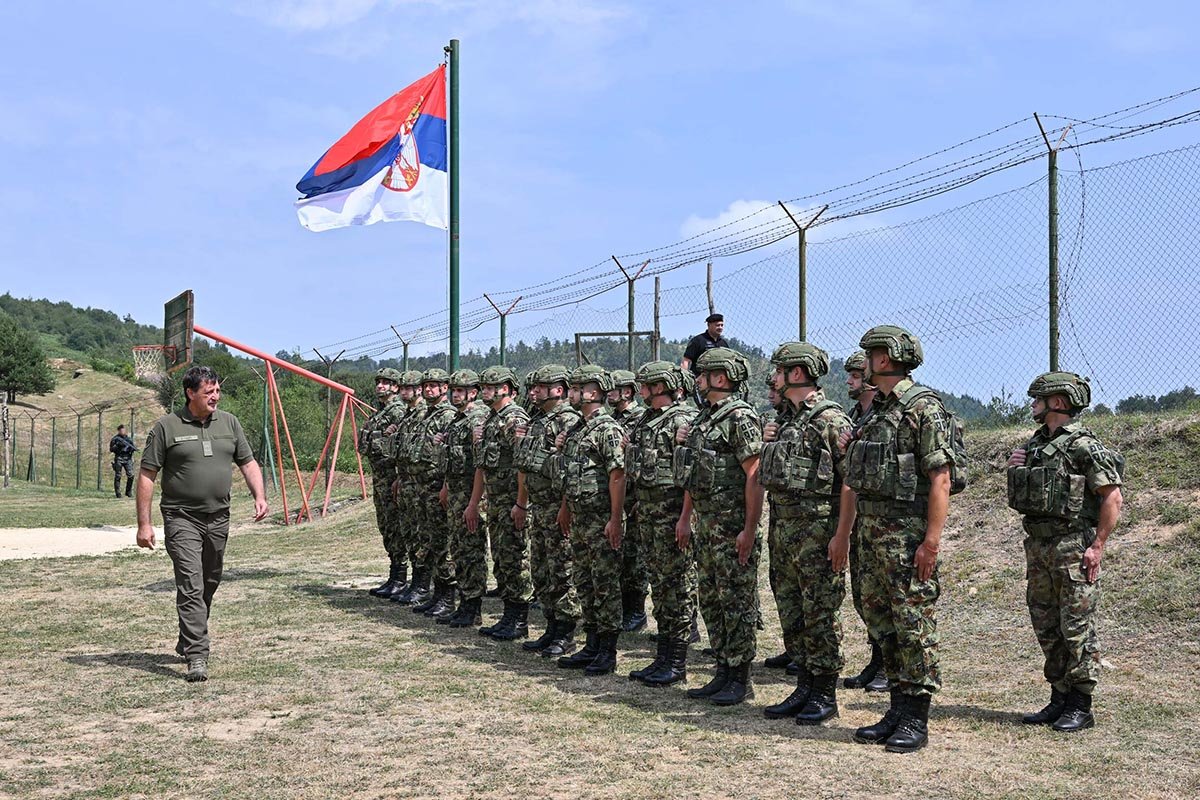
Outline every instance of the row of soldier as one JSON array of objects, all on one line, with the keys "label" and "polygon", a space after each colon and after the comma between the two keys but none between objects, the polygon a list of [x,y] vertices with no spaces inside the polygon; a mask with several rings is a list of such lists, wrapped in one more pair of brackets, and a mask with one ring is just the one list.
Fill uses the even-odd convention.
[{"label": "row of soldier", "polygon": [[[847,411],[826,398],[818,382],[830,371],[827,353],[807,342],[788,342],[776,349],[767,383],[774,418],[764,420],[744,398],[751,371],[744,355],[722,346],[702,353],[692,373],[663,360],[644,364],[637,373],[546,365],[526,376],[524,399],[516,375],[507,366],[454,372],[379,370],[377,388],[383,407],[364,427],[358,444],[372,464],[378,521],[391,562],[390,578],[371,593],[411,607],[451,627],[481,626],[489,544],[503,615],[478,633],[500,640],[525,639],[534,597],[547,620],[543,634],[522,647],[592,676],[614,672],[620,633],[643,625],[647,581],[658,631],[656,658],[628,676],[655,688],[686,681],[688,644],[696,639],[697,606],[717,664],[712,680],[687,696],[732,706],[754,696],[751,672],[760,620],[757,583],[763,498],[769,498],[769,575],[787,651],[765,661],[796,676],[796,690],[763,713],[812,726],[838,716],[837,682],[844,665],[840,616],[848,564],[854,603],[870,634],[871,662],[844,686],[890,693],[890,708],[877,724],[856,729],[855,740],[906,753],[926,745],[930,697],[940,688],[935,605],[941,590],[936,563],[951,496],[965,486],[966,464],[961,425],[932,390],[913,383],[911,373],[924,361],[919,340],[901,327],[879,326],[867,332],[845,366],[853,407]],[[1086,548],[1096,567],[1120,507],[1119,459],[1073,421],[1088,402],[1086,382],[1069,373],[1052,373],[1031,385],[1036,419],[1050,426],[1009,462],[1010,505],[1024,513],[1030,571],[1030,607],[1052,687],[1051,704],[1024,721],[1067,731],[1091,727],[1090,698],[1095,685],[1094,581],[1063,588],[1062,575]],[[1044,488],[1046,471],[1083,471],[1083,483],[1066,480],[1061,493],[1026,491],[1033,481]],[[1057,452],[1092,453],[1094,469],[1073,458],[1047,461]],[[586,637],[576,650],[577,627]]]}]

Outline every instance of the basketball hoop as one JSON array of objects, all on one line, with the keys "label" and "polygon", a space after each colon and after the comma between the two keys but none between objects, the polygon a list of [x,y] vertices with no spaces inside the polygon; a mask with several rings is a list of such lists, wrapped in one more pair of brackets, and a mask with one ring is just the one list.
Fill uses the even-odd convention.
[{"label": "basketball hoop", "polygon": [[132,347],[135,377],[140,380],[160,380],[167,374],[167,360],[174,360],[175,347],[160,345],[137,345]]}]

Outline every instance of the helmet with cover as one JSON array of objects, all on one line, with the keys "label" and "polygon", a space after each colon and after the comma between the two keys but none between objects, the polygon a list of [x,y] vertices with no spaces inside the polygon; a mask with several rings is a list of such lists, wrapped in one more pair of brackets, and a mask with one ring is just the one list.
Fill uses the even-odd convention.
[{"label": "helmet with cover", "polygon": [[571,370],[562,364],[552,364],[543,365],[531,373],[531,385],[545,385],[568,384],[570,380]]},{"label": "helmet with cover", "polygon": [[742,354],[729,348],[718,347],[707,350],[697,359],[696,365],[698,372],[722,371],[733,382],[739,384],[747,380],[751,374],[748,359]]},{"label": "helmet with cover", "polygon": [[614,388],[612,376],[606,369],[597,365],[582,365],[571,372],[569,381],[571,385],[582,386],[593,382],[597,384],[602,392],[606,393]]},{"label": "helmet with cover", "polygon": [[399,371],[391,367],[383,367],[376,372],[376,381],[387,381],[400,386],[402,377]]},{"label": "helmet with cover", "polygon": [[868,330],[860,340],[859,347],[868,353],[873,349],[884,348],[892,362],[905,365],[910,369],[915,369],[923,363],[923,351],[920,341],[915,335],[903,328],[891,325],[879,325]]},{"label": "helmet with cover", "polygon": [[418,370],[405,370],[401,375],[400,385],[407,387],[419,387],[423,379],[423,373]]},{"label": "helmet with cover", "polygon": [[1031,383],[1028,389],[1028,396],[1036,398],[1047,398],[1051,396],[1060,394],[1065,396],[1071,407],[1071,414],[1076,413],[1088,407],[1091,401],[1090,385],[1087,378],[1071,372],[1054,371],[1041,374]]},{"label": "helmet with cover", "polygon": [[512,388],[514,392],[519,391],[519,384],[516,375],[512,369],[506,366],[495,365],[485,368],[479,377],[481,385],[491,385],[496,386],[507,384]]},{"label": "helmet with cover", "polygon": [[656,383],[663,383],[669,391],[676,391],[681,385],[680,372],[677,366],[671,362],[659,360],[646,363],[640,367],[635,377],[637,383],[644,385]]},{"label": "helmet with cover", "polygon": [[449,382],[451,388],[478,388],[480,383],[479,376],[475,371],[468,369],[459,369],[450,375]]},{"label": "helmet with cover", "polygon": [[430,383],[448,383],[450,378],[449,374],[444,370],[440,368],[430,368],[425,371],[422,376],[421,384]]},{"label": "helmet with cover", "polygon": [[845,359],[843,367],[846,372],[859,371],[864,370],[866,363],[866,355],[864,351],[858,350]]},{"label": "helmet with cover", "polygon": [[802,367],[812,381],[817,381],[829,372],[829,358],[827,353],[820,348],[807,342],[798,341],[784,343],[778,346],[772,355],[771,362],[774,366],[783,368],[785,372],[796,366]]}]

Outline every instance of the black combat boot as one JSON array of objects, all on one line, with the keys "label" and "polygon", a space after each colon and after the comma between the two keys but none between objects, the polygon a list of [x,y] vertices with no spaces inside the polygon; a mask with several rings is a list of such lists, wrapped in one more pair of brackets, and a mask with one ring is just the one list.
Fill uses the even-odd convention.
[{"label": "black combat boot", "polygon": [[698,643],[701,638],[699,630],[697,613],[693,613],[691,621],[690,633],[687,642],[690,644]]},{"label": "black combat boot", "polygon": [[813,676],[807,670],[802,668],[798,676],[795,690],[780,703],[766,707],[764,711],[764,716],[769,719],[778,719],[794,717],[804,708],[808,701],[813,687]]},{"label": "black combat boot", "polygon": [[763,667],[774,669],[785,669],[792,661],[791,655],[785,651],[780,654],[766,658],[763,663]]},{"label": "black combat boot", "polygon": [[457,593],[457,585],[453,582],[447,582],[443,586],[436,603],[424,612],[425,616],[432,618],[436,621],[440,621],[443,617],[447,619],[452,615],[455,609],[455,604],[454,600]]},{"label": "black combat boot", "polygon": [[588,676],[596,676],[614,673],[617,661],[617,645],[620,632],[614,631],[598,635],[598,651],[595,659],[584,668],[584,674]]},{"label": "black combat boot", "polygon": [[801,725],[817,725],[831,718],[838,716],[839,711],[836,698],[837,674],[814,676],[812,682],[812,690],[804,707],[796,716],[796,724]]},{"label": "black combat boot", "polygon": [[528,637],[528,622],[529,602],[513,603],[513,611],[508,624],[495,628],[491,634],[492,638],[503,641],[510,641],[518,639],[524,639]]},{"label": "black combat boot", "polygon": [[134,479],[131,477],[127,477],[126,480],[125,493],[125,497],[132,497],[132,488]]},{"label": "black combat boot", "polygon": [[1095,723],[1091,710],[1092,706],[1092,696],[1072,690],[1067,694],[1065,707],[1062,714],[1052,726],[1053,730],[1060,732],[1075,732],[1094,727]]},{"label": "black combat boot", "polygon": [[905,704],[895,731],[886,741],[885,750],[896,753],[906,753],[915,751],[924,747],[928,740],[928,718],[931,695],[926,695],[904,696]]},{"label": "black combat boot", "polygon": [[437,605],[447,590],[446,584],[439,580],[435,579],[433,583],[433,589],[422,599],[418,602],[415,597],[411,610],[413,613],[422,614]]},{"label": "black combat boot", "polygon": [[460,592],[456,592],[458,599],[457,605],[451,600],[447,603],[447,607],[445,611],[436,615],[434,618],[437,624],[442,625],[449,625],[451,621],[458,616],[465,600],[462,596]]},{"label": "black combat boot", "polygon": [[512,616],[514,612],[514,604],[507,600],[503,600],[503,611],[501,617],[493,625],[480,627],[478,631],[478,634],[491,637],[495,631],[510,624]]},{"label": "black combat boot", "polygon": [[900,720],[904,701],[904,697],[896,686],[890,689],[890,707],[881,720],[873,725],[859,728],[854,732],[854,741],[865,744],[884,744],[895,731]]},{"label": "black combat boot", "polygon": [[724,664],[718,663],[713,677],[708,683],[701,687],[692,688],[687,690],[686,694],[689,698],[696,699],[706,699],[720,692],[730,680],[731,676],[731,671],[729,666]]},{"label": "black combat boot", "polygon": [[1032,725],[1050,725],[1057,721],[1062,715],[1066,705],[1067,695],[1052,686],[1049,704],[1039,711],[1023,715],[1021,719],[1023,724]]},{"label": "black combat boot", "polygon": [[556,662],[559,667],[567,669],[582,669],[586,667],[595,659],[599,652],[599,646],[598,635],[593,631],[587,631],[584,647],[573,654],[560,657]]},{"label": "black combat boot", "polygon": [[654,660],[649,664],[643,668],[632,670],[628,675],[628,679],[636,681],[644,681],[646,677],[659,669],[667,659],[668,649],[671,642],[664,637],[660,637],[656,643],[656,654]]},{"label": "black combat boot", "polygon": [[647,623],[647,616],[645,610],[645,595],[631,593],[623,596],[623,616],[620,629],[625,632],[632,632],[642,629]]},{"label": "black combat boot", "polygon": [[391,600],[403,594],[408,588],[410,584],[408,580],[408,564],[402,557],[396,556],[397,566],[396,578],[390,590],[385,594],[380,595],[381,599]]},{"label": "black combat boot", "polygon": [[870,638],[871,656],[869,661],[857,676],[848,677],[843,680],[843,687],[849,689],[866,689],[876,678],[881,671],[882,663],[882,650],[874,640]]},{"label": "black combat boot", "polygon": [[730,669],[730,679],[721,690],[709,698],[712,703],[719,706],[730,706],[739,704],[754,697],[754,693],[750,674],[751,662],[747,661]]},{"label": "black combat boot", "polygon": [[395,557],[391,555],[390,560],[388,578],[378,586],[369,590],[369,594],[376,597],[382,597],[389,594],[395,585],[397,566],[397,561]]},{"label": "black combat boot", "polygon": [[453,616],[447,625],[454,628],[463,628],[476,626],[481,624],[481,610],[482,598],[474,598],[464,599],[460,605],[454,617]]},{"label": "black combat boot", "polygon": [[577,621],[572,618],[559,619],[555,618],[555,634],[553,639],[540,651],[540,655],[545,658],[557,658],[566,655],[575,649],[574,633],[576,629]]},{"label": "black combat boot", "polygon": [[688,645],[687,641],[670,641],[666,652],[667,658],[656,671],[645,676],[642,682],[651,687],[663,687],[679,682],[687,682],[686,664]]},{"label": "black combat boot", "polygon": [[422,567],[414,565],[412,579],[403,592],[393,596],[391,600],[402,605],[410,605],[421,602],[427,599],[429,590],[428,586],[429,576]]},{"label": "black combat boot", "polygon": [[552,612],[545,612],[546,628],[543,634],[537,638],[522,643],[522,649],[531,652],[540,652],[554,640],[557,632],[557,628],[554,616]]},{"label": "black combat boot", "polygon": [[120,488],[120,478],[119,474],[114,476],[114,496],[119,499],[121,497]]}]

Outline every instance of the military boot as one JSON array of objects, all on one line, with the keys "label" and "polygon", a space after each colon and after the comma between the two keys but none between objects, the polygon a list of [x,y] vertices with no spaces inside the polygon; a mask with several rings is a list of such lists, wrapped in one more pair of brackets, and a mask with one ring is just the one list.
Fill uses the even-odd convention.
[{"label": "military boot", "polygon": [[687,690],[686,694],[689,698],[696,699],[705,699],[720,692],[730,680],[731,674],[730,667],[724,664],[718,663],[713,677],[708,683],[701,687],[692,688]]},{"label": "military boot", "polygon": [[411,612],[419,614],[423,614],[438,604],[442,597],[447,592],[447,585],[442,581],[435,578],[432,585],[432,589],[427,593],[418,601],[416,596],[414,596]]},{"label": "military boot", "polygon": [[709,698],[712,703],[719,706],[730,706],[739,704],[754,697],[754,693],[751,678],[751,662],[747,661],[735,667],[731,667],[729,680],[723,688]]},{"label": "military boot", "polygon": [[593,631],[587,631],[584,647],[573,654],[560,657],[556,662],[559,667],[567,669],[583,669],[595,659],[599,652],[599,646],[598,635]]},{"label": "military boot", "polygon": [[477,597],[463,600],[455,614],[448,623],[449,626],[455,628],[463,628],[476,626],[481,624],[481,609],[482,599]]},{"label": "military boot", "polygon": [[478,631],[478,634],[491,637],[495,631],[510,624],[511,618],[514,612],[513,604],[509,600],[504,600],[502,616],[493,625],[480,627]]},{"label": "military boot", "polygon": [[529,602],[513,603],[513,611],[508,624],[498,627],[490,634],[492,638],[503,641],[510,641],[518,639],[524,639],[528,637],[528,622]]},{"label": "military boot", "polygon": [[631,593],[623,596],[623,616],[620,629],[625,632],[632,632],[642,629],[647,623],[647,616],[645,610],[645,595]]},{"label": "military boot", "polygon": [[699,630],[697,614],[694,612],[692,616],[689,637],[687,641],[690,644],[698,643],[701,638]]},{"label": "military boot", "polygon": [[1021,719],[1023,724],[1032,725],[1050,725],[1057,721],[1062,715],[1066,705],[1067,695],[1052,687],[1049,704],[1039,711],[1023,715]]},{"label": "military boot", "polygon": [[462,596],[460,592],[457,593],[458,599],[457,606],[452,599],[447,603],[447,609],[444,613],[440,613],[434,617],[437,624],[442,625],[449,625],[451,621],[458,616],[465,600]]},{"label": "military boot", "polygon": [[428,591],[428,576],[422,567],[414,565],[412,579],[402,593],[393,596],[391,600],[402,605],[411,605],[426,599]]},{"label": "military boot", "polygon": [[132,497],[133,477],[126,477],[125,493],[125,497]]},{"label": "military boot", "polygon": [[391,600],[399,596],[408,589],[410,584],[408,580],[408,566],[406,561],[401,557],[397,556],[397,567],[396,578],[390,590],[385,594],[379,595],[383,599]]},{"label": "military boot", "polygon": [[373,596],[380,597],[390,594],[391,590],[395,584],[397,568],[397,563],[396,559],[393,555],[390,559],[388,578],[378,586],[369,590],[369,594]]},{"label": "military boot", "polygon": [[1092,706],[1092,696],[1073,690],[1066,695],[1065,707],[1061,716],[1052,724],[1052,729],[1059,732],[1075,732],[1094,727],[1095,723],[1091,710]]},{"label": "military boot", "polygon": [[614,631],[598,635],[598,651],[596,657],[584,669],[585,675],[594,676],[609,674],[615,671],[617,660],[617,645],[620,632]]},{"label": "military boot", "polygon": [[766,658],[763,663],[763,667],[775,669],[785,669],[792,661],[791,655],[785,651],[780,654]]},{"label": "military boot", "polygon": [[545,658],[556,658],[564,656],[574,650],[576,646],[574,639],[574,635],[577,623],[575,619],[569,618],[561,619],[555,618],[555,637],[540,651],[540,655]]},{"label": "military boot", "polygon": [[904,696],[900,719],[895,730],[885,743],[885,751],[897,753],[907,753],[923,748],[928,742],[928,718],[931,695],[918,695],[916,696]]},{"label": "military boot", "polygon": [[839,711],[836,698],[837,674],[814,676],[812,682],[812,690],[804,707],[796,716],[796,724],[801,725],[817,725],[838,715]]},{"label": "military boot", "polygon": [[557,633],[557,628],[555,618],[552,612],[546,612],[545,616],[547,624],[544,633],[536,639],[533,639],[522,643],[522,649],[531,652],[539,652],[549,645],[554,639]]},{"label": "military boot", "polygon": [[121,497],[120,486],[120,478],[119,474],[114,477],[114,496],[119,499]]},{"label": "military boot", "polygon": [[679,682],[687,682],[686,664],[688,645],[686,641],[669,641],[666,653],[666,658],[657,670],[645,676],[642,681],[648,686],[657,687],[667,686]]},{"label": "military boot", "polygon": [[441,594],[436,603],[424,612],[425,616],[432,618],[436,621],[440,622],[443,617],[448,620],[455,610],[456,583],[448,582],[443,585]]},{"label": "military boot", "polygon": [[869,642],[871,647],[871,657],[868,663],[857,676],[848,677],[843,680],[843,687],[849,689],[867,689],[868,685],[872,684],[881,671],[882,663],[882,650],[872,638]]},{"label": "military boot", "polygon": [[904,698],[897,687],[891,687],[890,692],[890,707],[881,720],[873,725],[857,728],[854,734],[854,741],[865,744],[885,744],[887,740],[895,731],[900,721]]},{"label": "military boot", "polygon": [[656,655],[653,661],[648,665],[640,669],[635,669],[628,673],[628,679],[636,681],[642,681],[650,674],[656,671],[666,661],[668,650],[670,643],[665,637],[660,637],[656,643]]},{"label": "military boot", "polygon": [[764,708],[764,716],[769,719],[778,719],[794,717],[804,708],[808,701],[813,687],[813,676],[805,668],[797,677],[796,689],[780,703]]}]

